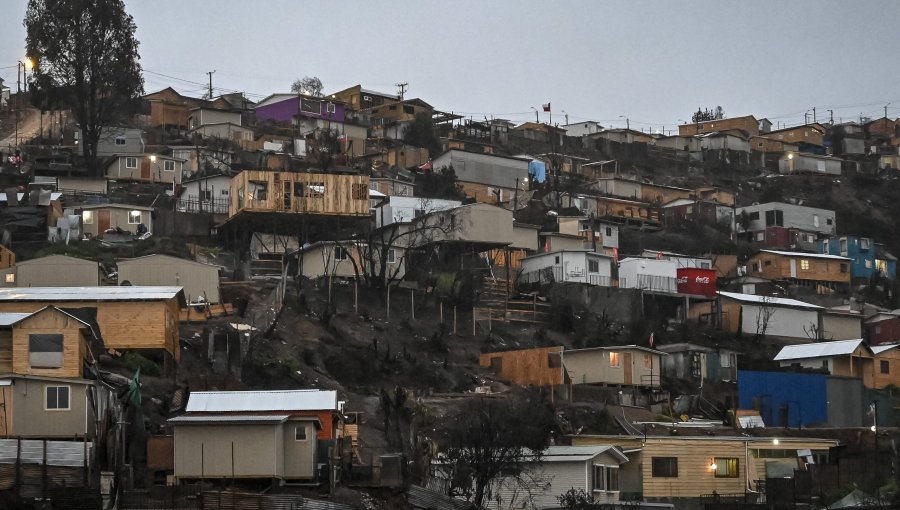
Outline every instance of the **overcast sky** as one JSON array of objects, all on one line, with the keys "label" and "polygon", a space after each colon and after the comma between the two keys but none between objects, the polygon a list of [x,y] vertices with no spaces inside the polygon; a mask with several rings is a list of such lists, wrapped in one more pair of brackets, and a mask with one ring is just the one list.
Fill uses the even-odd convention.
[{"label": "overcast sky", "polygon": [[[420,97],[437,108],[477,118],[498,117],[517,121],[534,120],[534,108],[551,101],[554,123],[564,123],[564,110],[572,121],[595,120],[606,126],[624,127],[626,117],[634,129],[670,130],[699,107],[722,106],[729,117],[751,114],[789,125],[803,123],[805,112],[815,107],[818,121],[827,120],[831,109],[836,120],[883,116],[885,103],[890,117],[900,116],[900,68],[896,54],[900,37],[900,2],[889,0],[861,2],[833,1],[558,1],[509,0],[495,1],[349,1],[125,0],[136,22],[147,93],[171,86],[186,94],[201,96],[211,70],[215,92],[240,90],[256,100],[271,93],[288,91],[294,79],[308,74],[320,77],[329,93],[360,83],[366,88],[396,94],[396,82],[409,82],[407,97]],[[15,90],[16,62],[24,54],[24,0],[2,0],[5,21],[0,36],[0,74]]]}]

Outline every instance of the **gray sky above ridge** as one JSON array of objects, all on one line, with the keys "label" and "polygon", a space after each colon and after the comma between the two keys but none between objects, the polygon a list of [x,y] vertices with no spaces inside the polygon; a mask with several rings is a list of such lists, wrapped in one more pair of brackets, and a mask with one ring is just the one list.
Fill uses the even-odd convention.
[{"label": "gray sky above ridge", "polygon": [[[754,115],[790,125],[804,122],[804,113],[814,107],[819,121],[827,120],[831,108],[835,121],[882,116],[887,102],[889,117],[900,117],[900,70],[896,65],[896,47],[900,39],[900,1],[880,0],[866,2],[824,1],[566,1],[508,0],[490,1],[300,2],[287,0],[250,2],[227,1],[126,0],[127,11],[135,18],[147,93],[169,86],[185,94],[202,96],[211,70],[215,93],[238,90],[257,100],[269,94],[287,91],[295,77],[318,75],[328,93],[359,83],[367,88],[395,94],[397,82],[409,82],[407,97],[420,97],[438,108],[479,119],[497,117],[520,121],[532,120],[543,103],[552,102],[553,122],[563,124],[565,110],[571,122],[595,120],[606,126],[624,127],[627,116],[633,129],[671,130],[699,107],[723,106],[727,116]],[[3,0],[6,23],[0,35],[0,76],[15,90],[16,62],[24,56],[24,0]]]}]

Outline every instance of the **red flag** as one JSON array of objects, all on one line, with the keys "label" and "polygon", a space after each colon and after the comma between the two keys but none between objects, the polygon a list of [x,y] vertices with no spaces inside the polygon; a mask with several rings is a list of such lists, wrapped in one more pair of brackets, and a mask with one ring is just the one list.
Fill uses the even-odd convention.
[{"label": "red flag", "polygon": [[550,112],[551,110],[551,103],[549,102],[547,103],[542,105],[543,107],[543,111],[546,112]]},{"label": "red flag", "polygon": [[652,331],[649,338],[649,346],[652,348],[654,344],[654,334]]}]

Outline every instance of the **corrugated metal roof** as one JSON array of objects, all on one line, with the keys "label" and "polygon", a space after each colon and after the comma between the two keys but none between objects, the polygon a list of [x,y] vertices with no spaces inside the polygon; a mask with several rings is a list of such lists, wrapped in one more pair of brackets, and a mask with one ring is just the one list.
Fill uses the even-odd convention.
[{"label": "corrugated metal roof", "polygon": [[287,411],[340,410],[336,391],[307,389],[305,390],[252,391],[194,392],[190,394],[186,410],[188,412]]},{"label": "corrugated metal roof", "polygon": [[[58,466],[81,467],[85,465],[85,445],[89,456],[93,445],[91,442],[85,443],[74,441],[46,441],[46,449],[47,466]],[[21,454],[16,454],[20,444],[17,439],[0,439],[0,464],[8,464],[15,463],[18,455],[22,463],[33,464],[43,464],[44,454],[44,443],[40,440],[21,440]]]},{"label": "corrugated metal roof", "polygon": [[759,250],[762,252],[770,253],[785,256],[792,257],[815,258],[825,259],[844,260],[852,260],[851,258],[834,255],[822,254],[799,252],[792,252],[772,250]]},{"label": "corrugated metal roof", "polygon": [[182,292],[182,287],[168,286],[99,286],[97,287],[39,287],[5,288],[0,289],[0,301],[79,301],[102,300],[147,300],[170,299],[175,297]]},{"label": "corrugated metal roof", "polygon": [[406,492],[407,500],[412,507],[417,509],[440,510],[469,510],[474,508],[474,505],[465,501],[455,499],[441,493],[416,485],[410,485]]},{"label": "corrugated metal roof", "polygon": [[5,312],[0,314],[0,326],[10,326],[33,314],[31,313],[13,313]]},{"label": "corrugated metal roof", "polygon": [[221,416],[190,416],[184,415],[167,420],[168,423],[173,424],[187,425],[194,424],[221,424],[270,423],[276,424],[285,422],[291,416],[287,415],[245,415],[237,416],[233,415]]},{"label": "corrugated metal roof", "polygon": [[847,355],[853,352],[863,343],[863,339],[848,340],[824,342],[808,344],[784,346],[774,359],[775,361],[801,359],[828,357],[840,355]]},{"label": "corrugated metal roof", "polygon": [[758,304],[798,307],[812,309],[821,309],[822,307],[805,302],[792,299],[767,296],[760,296],[756,295],[735,293],[719,291],[718,295],[739,301]]},{"label": "corrugated metal roof", "polygon": [[609,452],[613,456],[617,458],[622,462],[627,462],[627,457],[613,445],[591,445],[589,446],[551,446],[544,450],[541,458],[541,462],[561,462],[584,461],[589,460],[605,452]]},{"label": "corrugated metal roof", "polygon": [[872,352],[877,355],[882,353],[893,348],[900,347],[900,344],[893,343],[891,344],[884,344],[871,347]]}]

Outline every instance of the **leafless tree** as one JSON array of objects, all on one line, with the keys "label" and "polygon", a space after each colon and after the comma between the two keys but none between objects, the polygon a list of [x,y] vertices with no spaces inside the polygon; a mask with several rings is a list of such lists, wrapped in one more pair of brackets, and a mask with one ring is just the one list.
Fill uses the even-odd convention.
[{"label": "leafless tree", "polygon": [[318,97],[322,97],[324,94],[324,86],[321,80],[315,76],[305,76],[294,81],[291,87],[291,91],[297,93],[309,96]]},{"label": "leafless tree", "polygon": [[775,312],[775,308],[772,306],[773,300],[770,296],[762,296],[760,302],[757,306],[756,327],[756,340],[758,342],[765,338],[770,324],[770,321]]}]

